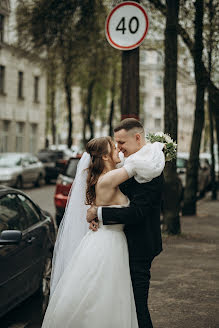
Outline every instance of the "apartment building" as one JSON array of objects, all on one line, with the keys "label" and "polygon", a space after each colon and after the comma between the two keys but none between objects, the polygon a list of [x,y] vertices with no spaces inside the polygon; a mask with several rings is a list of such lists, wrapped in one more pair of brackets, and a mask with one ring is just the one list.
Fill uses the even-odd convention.
[{"label": "apartment building", "polygon": [[[152,42],[154,43],[146,42],[140,49],[140,78],[141,112],[140,117],[144,124],[146,132],[151,132],[164,131],[164,91],[163,87],[164,69],[163,41]],[[190,73],[190,69],[187,62],[185,68],[185,62],[179,60],[178,67],[177,96],[178,120],[178,150],[184,152],[189,151],[191,142],[194,119],[195,97],[195,84],[194,79]]]},{"label": "apartment building", "polygon": [[45,140],[46,103],[46,76],[43,67],[43,63],[41,59],[19,48],[16,44],[16,35],[15,30],[11,28],[14,21],[14,14],[11,10],[10,2],[7,0],[3,1],[1,0],[0,5],[0,152],[30,152],[35,153],[44,146]]}]

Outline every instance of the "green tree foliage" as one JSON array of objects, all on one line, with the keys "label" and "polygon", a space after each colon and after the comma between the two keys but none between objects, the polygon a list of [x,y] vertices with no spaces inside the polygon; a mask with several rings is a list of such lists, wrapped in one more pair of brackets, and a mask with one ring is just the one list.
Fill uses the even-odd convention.
[{"label": "green tree foliage", "polygon": [[[200,23],[200,7],[198,6],[203,6],[203,1],[198,1],[180,0],[180,17],[178,27],[178,33],[188,49],[194,61],[194,67],[196,79],[198,95],[196,95],[196,111],[194,128],[193,135],[195,138],[191,146],[190,159],[190,163],[188,166],[187,173],[189,176],[187,180],[190,185],[187,185],[186,208],[184,213],[195,214],[196,210],[196,200],[197,180],[198,160],[200,145],[200,141],[203,125],[203,121],[204,111],[202,110],[203,102],[203,96],[204,90],[203,86],[208,86],[209,91],[212,103],[212,111],[216,127],[218,143],[219,145],[219,109],[218,105],[219,97],[219,89],[217,86],[217,80],[215,77],[219,75],[217,69],[214,70],[215,74],[211,75],[208,69],[207,51],[205,47],[202,52],[204,39],[200,37],[201,32],[206,29],[206,20],[202,19],[202,23]],[[165,17],[167,13],[167,9],[163,0],[148,0]],[[212,21],[214,30],[217,31],[215,36],[218,40],[218,26],[216,19]],[[193,24],[198,9],[199,13],[199,17],[196,17],[196,28]],[[218,58],[218,50],[215,50],[215,56]],[[216,47],[218,47],[218,42],[215,41]],[[218,1],[214,1],[215,5]],[[206,0],[205,3],[210,2]],[[204,29],[203,26],[203,21],[204,23]],[[206,47],[205,41],[204,46]],[[218,59],[216,61],[218,64]],[[196,29],[194,34],[195,27]]]},{"label": "green tree foliage", "polygon": [[69,126],[68,137],[68,146],[70,147],[72,143],[72,90],[74,71],[77,64],[76,60],[77,56],[77,51],[75,34],[75,27],[77,19],[77,11],[79,3],[75,0],[68,1],[50,0],[52,1],[42,0],[28,0],[26,1],[20,0],[17,9],[17,24],[19,39],[19,45],[43,55],[50,61],[50,53],[52,53],[58,67],[66,97],[66,102],[68,110],[68,122]]},{"label": "green tree foliage", "polygon": [[106,122],[109,111],[107,99],[111,88],[112,72],[112,65],[118,66],[119,60],[118,52],[116,53],[109,45],[106,40],[104,30],[106,17],[108,13],[108,9],[102,0],[85,0],[81,1],[71,0],[67,2],[63,0],[53,0],[49,1],[43,0],[20,0],[17,10],[18,29],[20,45],[44,55],[48,59],[48,54],[52,53],[56,63],[58,74],[61,78],[63,88],[65,92],[68,111],[68,115],[67,120],[69,125],[68,138],[68,146],[70,147],[72,143],[73,120],[72,117],[72,86],[76,85],[81,87],[82,112],[84,125],[83,130],[84,142],[94,137],[95,127],[95,119],[98,118]]},{"label": "green tree foliage", "polygon": [[119,68],[119,52],[114,50],[108,43],[106,39],[104,30],[106,17],[108,13],[108,9],[101,0],[84,0],[80,8],[80,18],[77,24],[77,35],[80,40],[81,58],[80,68],[78,71],[78,75],[77,80],[82,90],[83,96],[83,114],[82,112],[84,123],[83,128],[84,144],[90,139],[94,137],[95,119],[99,118],[101,122],[106,124],[109,113],[108,105],[109,91],[111,89],[112,71],[114,66],[117,71]]}]

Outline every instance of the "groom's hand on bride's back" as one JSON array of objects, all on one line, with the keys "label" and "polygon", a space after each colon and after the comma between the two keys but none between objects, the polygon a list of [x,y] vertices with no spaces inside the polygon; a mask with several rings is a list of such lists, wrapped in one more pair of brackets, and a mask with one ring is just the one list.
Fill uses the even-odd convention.
[{"label": "groom's hand on bride's back", "polygon": [[88,209],[87,213],[87,217],[86,218],[88,223],[90,223],[89,228],[90,229],[94,231],[97,231],[99,226],[97,215],[97,208],[96,206],[92,206]]},{"label": "groom's hand on bride's back", "polygon": [[91,222],[90,221],[89,229],[93,231],[97,231],[99,227],[99,222],[94,220]]},{"label": "groom's hand on bride's back", "polygon": [[86,218],[88,223],[89,223],[97,218],[97,207],[93,205],[87,210],[87,214]]}]

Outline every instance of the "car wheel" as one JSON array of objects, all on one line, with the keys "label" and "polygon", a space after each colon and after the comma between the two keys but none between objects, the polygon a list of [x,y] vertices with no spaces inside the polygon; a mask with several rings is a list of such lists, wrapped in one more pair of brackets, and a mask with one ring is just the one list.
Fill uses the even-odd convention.
[{"label": "car wheel", "polygon": [[50,281],[52,265],[52,255],[51,255],[47,257],[44,264],[44,270],[43,268],[42,278],[40,284],[39,290],[39,294],[42,299],[42,314],[44,314],[48,305],[50,292]]},{"label": "car wheel", "polygon": [[34,184],[36,188],[37,187],[40,187],[42,183],[43,178],[41,173],[40,173],[37,179]]},{"label": "car wheel", "polygon": [[23,184],[22,177],[20,176],[18,176],[15,184],[15,188],[20,189],[24,188],[23,187]]}]

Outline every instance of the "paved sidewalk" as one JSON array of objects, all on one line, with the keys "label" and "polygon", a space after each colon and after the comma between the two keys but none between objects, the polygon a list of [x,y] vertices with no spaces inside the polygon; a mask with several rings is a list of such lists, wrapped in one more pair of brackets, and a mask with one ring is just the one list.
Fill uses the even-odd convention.
[{"label": "paved sidewalk", "polygon": [[198,201],[198,207],[197,216],[187,216],[181,218],[182,235],[180,237],[172,236],[163,238],[163,245],[164,250],[153,262],[151,273],[152,273],[149,301],[149,306],[154,326],[154,328],[219,328],[219,258],[216,254],[216,244],[218,247],[219,233],[219,201],[211,201],[209,194],[205,199]]}]

